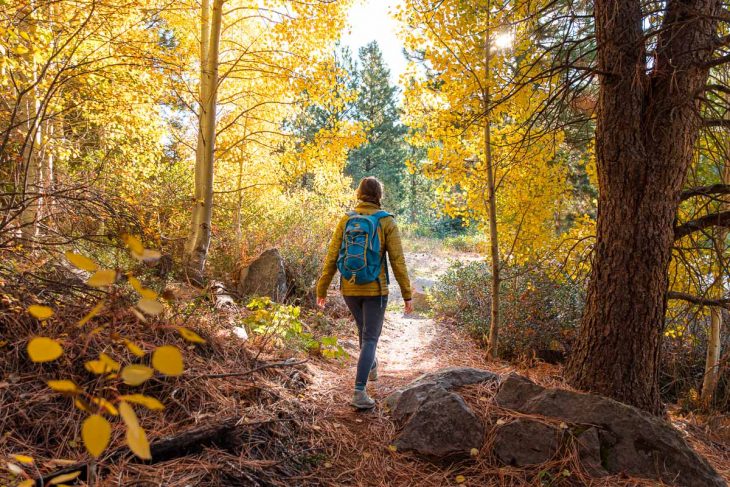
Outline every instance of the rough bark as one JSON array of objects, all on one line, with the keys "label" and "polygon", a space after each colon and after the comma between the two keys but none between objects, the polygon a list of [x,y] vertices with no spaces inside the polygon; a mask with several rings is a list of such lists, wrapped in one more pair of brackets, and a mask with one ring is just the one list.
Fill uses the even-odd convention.
[{"label": "rough bark", "polygon": [[594,10],[600,79],[600,91],[597,112],[596,153],[600,196],[598,206],[597,237],[585,309],[576,346],[568,363],[566,374],[572,386],[608,396],[658,414],[662,411],[658,387],[658,371],[668,285],[668,269],[674,237],[674,223],[683,186],[701,124],[696,96],[707,81],[708,71],[704,64],[711,58],[715,23],[710,17],[719,11],[719,0],[668,1],[651,68],[647,65],[641,1],[635,0],[596,0]]},{"label": "rough bark", "polygon": [[214,155],[215,142],[219,44],[221,29],[223,0],[214,0],[209,22],[208,19],[209,0],[204,0],[202,6],[201,25],[201,76],[199,128],[198,144],[196,149],[195,190],[191,233],[186,244],[185,253],[185,267],[191,280],[198,283],[202,282],[205,264],[210,243],[212,218],[213,195]]}]

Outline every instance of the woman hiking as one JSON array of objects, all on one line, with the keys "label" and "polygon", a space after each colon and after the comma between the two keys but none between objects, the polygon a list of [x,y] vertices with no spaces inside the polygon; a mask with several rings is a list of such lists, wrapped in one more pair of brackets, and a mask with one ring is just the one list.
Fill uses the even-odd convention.
[{"label": "woman hiking", "polygon": [[393,216],[381,210],[383,187],[379,180],[374,177],[366,177],[360,181],[356,194],[359,201],[355,208],[339,221],[329,246],[322,273],[317,285],[317,304],[320,308],[325,306],[328,289],[336,271],[340,271],[341,277],[340,286],[343,297],[357,324],[360,347],[352,406],[359,409],[368,409],[374,407],[375,401],[367,395],[366,386],[368,379],[376,382],[378,364],[375,355],[383,324],[388,298],[388,274],[387,263],[389,259],[404,300],[406,314],[412,313],[411,288],[398,229]]}]

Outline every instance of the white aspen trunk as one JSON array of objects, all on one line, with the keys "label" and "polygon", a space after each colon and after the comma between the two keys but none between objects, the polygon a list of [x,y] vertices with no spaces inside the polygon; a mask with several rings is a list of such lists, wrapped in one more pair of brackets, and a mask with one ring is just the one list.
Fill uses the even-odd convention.
[{"label": "white aspen trunk", "polygon": [[[491,318],[487,348],[487,356],[490,361],[498,358],[498,341],[500,321],[499,305],[500,299],[500,262],[498,236],[496,203],[495,166],[492,156],[491,147],[491,126],[490,91],[489,87],[490,77],[489,73],[491,57],[490,45],[491,41],[489,24],[485,31],[485,70],[484,107],[485,115],[484,140],[485,160],[487,172],[488,214],[490,239],[491,275]],[[487,25],[489,23],[489,10],[490,6],[488,1]]]},{"label": "white aspen trunk", "polygon": [[[708,342],[704,378],[701,393],[701,404],[708,409],[711,405],[718,385],[721,369],[721,333],[723,324],[722,307],[712,307],[710,311],[710,329],[708,335]],[[724,297],[724,273],[725,265],[724,254],[726,250],[725,243],[728,233],[726,228],[721,227],[716,230],[715,246],[718,258],[714,277],[715,281],[714,286],[717,291],[714,295],[719,298]],[[722,175],[722,184],[730,184],[730,161],[726,161],[724,167]],[[721,206],[721,212],[730,209],[730,204],[724,202]]]},{"label": "white aspen trunk", "polygon": [[201,282],[210,243],[212,215],[215,136],[218,75],[218,62],[223,0],[214,0],[209,21],[210,0],[203,0],[201,20],[201,73],[199,126],[195,173],[195,198],[193,210],[191,233],[187,242],[185,252],[185,267],[193,281]]},{"label": "white aspen trunk", "polygon": [[[20,76],[22,82],[18,89],[22,90],[34,86],[21,97],[19,92],[18,100],[20,104],[19,117],[23,124],[24,139],[23,146],[23,161],[25,165],[23,177],[23,209],[20,216],[20,234],[24,245],[32,247],[37,239],[39,210],[43,204],[41,198],[43,177],[42,170],[42,160],[39,154],[42,142],[39,124],[39,103],[36,86],[37,78],[37,68],[33,54],[34,47],[32,42],[23,40],[22,42],[29,51],[22,56],[30,69],[30,74]],[[29,11],[26,16],[27,27],[31,27],[35,9],[32,1],[28,6]]]}]

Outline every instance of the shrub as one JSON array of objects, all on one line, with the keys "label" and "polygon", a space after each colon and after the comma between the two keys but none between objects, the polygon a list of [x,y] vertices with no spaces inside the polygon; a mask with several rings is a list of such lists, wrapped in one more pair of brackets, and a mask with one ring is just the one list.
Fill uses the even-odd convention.
[{"label": "shrub", "polygon": [[[557,279],[540,270],[520,268],[509,268],[504,271],[508,278],[502,282],[500,308],[501,318],[500,341],[500,355],[507,359],[515,359],[548,351],[565,352],[570,349],[579,320],[583,304],[583,291],[579,284],[565,278]],[[432,291],[435,313],[452,319],[458,324],[464,327],[477,338],[484,338],[489,334],[491,306],[491,274],[487,262],[475,262],[466,264],[458,263],[453,265]]]}]

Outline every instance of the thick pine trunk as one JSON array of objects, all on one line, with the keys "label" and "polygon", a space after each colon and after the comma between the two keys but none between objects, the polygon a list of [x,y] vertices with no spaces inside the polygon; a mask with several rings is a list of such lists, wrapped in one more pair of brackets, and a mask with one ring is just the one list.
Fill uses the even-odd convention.
[{"label": "thick pine trunk", "polygon": [[596,392],[658,414],[662,410],[658,386],[660,342],[664,326],[669,265],[680,192],[690,165],[700,124],[696,95],[705,84],[708,72],[700,65],[711,56],[714,24],[706,15],[717,12],[719,3],[715,0],[667,1],[667,9],[651,70],[647,66],[642,12],[639,0],[596,0],[594,10],[598,51],[598,67],[601,73],[597,118],[596,153],[600,195],[599,200],[596,242],[586,304],[577,343],[565,371],[569,382],[577,388]]}]

